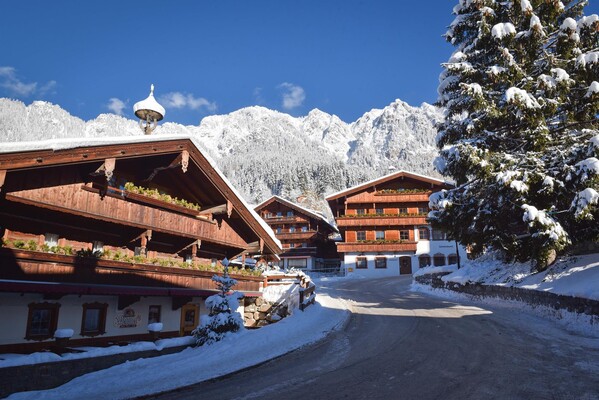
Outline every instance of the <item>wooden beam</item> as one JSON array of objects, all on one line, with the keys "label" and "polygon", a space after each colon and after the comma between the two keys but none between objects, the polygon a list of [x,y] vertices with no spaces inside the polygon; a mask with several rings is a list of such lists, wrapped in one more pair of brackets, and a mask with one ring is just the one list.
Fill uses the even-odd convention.
[{"label": "wooden beam", "polygon": [[200,250],[201,245],[201,241],[202,240],[198,239],[196,240],[195,240],[189,244],[180,249],[176,251],[175,252],[175,253],[179,253],[197,244],[196,253],[199,248]]},{"label": "wooden beam", "polygon": [[152,236],[152,230],[150,229],[146,229],[148,230],[145,230],[135,237],[130,240],[130,244],[132,242],[138,241],[136,240],[141,239],[142,241],[142,248],[143,246],[143,242],[146,241],[146,243],[151,240]]},{"label": "wooden beam", "polygon": [[6,174],[7,171],[5,170],[0,170],[0,192],[5,182]]},{"label": "wooden beam", "polygon": [[115,167],[116,159],[117,158],[107,158],[104,162],[96,171],[91,173],[90,175],[93,176],[105,175],[106,179],[106,181],[110,181],[113,175]]},{"label": "wooden beam", "polygon": [[199,213],[199,215],[203,216],[208,214],[215,215],[225,214],[227,211],[227,203],[220,205],[205,209],[201,210]]},{"label": "wooden beam", "polygon": [[183,150],[168,166],[160,167],[155,168],[151,174],[145,179],[142,181],[149,182],[161,171],[174,168],[181,166],[183,173],[186,173],[189,163],[189,154],[187,150]]}]

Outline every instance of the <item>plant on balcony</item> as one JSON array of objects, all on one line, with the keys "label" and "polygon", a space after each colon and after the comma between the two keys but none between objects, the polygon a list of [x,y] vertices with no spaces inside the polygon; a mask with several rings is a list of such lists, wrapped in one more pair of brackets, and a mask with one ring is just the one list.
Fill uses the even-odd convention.
[{"label": "plant on balcony", "polygon": [[344,218],[366,218],[387,217],[419,217],[426,216],[428,213],[384,213],[380,214],[374,213],[369,213],[365,214],[348,214],[341,216]]},{"label": "plant on balcony", "polygon": [[406,240],[397,239],[399,240],[381,239],[377,239],[379,240],[358,240],[357,243],[364,244],[398,244],[410,242]]},{"label": "plant on balcony", "polygon": [[374,194],[377,195],[382,195],[391,194],[389,195],[398,194],[421,194],[430,192],[430,190],[426,189],[404,189],[401,188],[397,189],[385,189],[379,190]]},{"label": "plant on balcony", "polygon": [[149,197],[168,203],[173,204],[187,208],[192,210],[199,211],[201,207],[198,204],[190,202],[184,199],[180,199],[172,196],[168,194],[161,193],[156,189],[151,189],[137,186],[131,182],[127,182],[124,186],[124,189],[129,192]]}]

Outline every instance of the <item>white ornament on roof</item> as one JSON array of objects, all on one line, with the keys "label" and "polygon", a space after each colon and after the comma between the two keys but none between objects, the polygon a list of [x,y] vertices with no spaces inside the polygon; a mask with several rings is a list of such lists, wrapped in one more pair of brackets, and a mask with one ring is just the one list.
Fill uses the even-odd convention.
[{"label": "white ornament on roof", "polygon": [[151,90],[149,96],[145,99],[134,104],[133,109],[136,116],[140,119],[139,123],[141,128],[145,134],[151,134],[157,125],[157,122],[163,119],[165,115],[165,109],[155,99],[153,94],[155,85],[151,84]]}]

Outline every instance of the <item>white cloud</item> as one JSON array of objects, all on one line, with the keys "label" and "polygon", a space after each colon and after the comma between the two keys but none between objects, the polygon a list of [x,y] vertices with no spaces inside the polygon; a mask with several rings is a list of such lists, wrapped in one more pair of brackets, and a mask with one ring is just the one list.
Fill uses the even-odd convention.
[{"label": "white cloud", "polygon": [[115,114],[120,115],[120,116],[124,115],[123,111],[126,107],[126,103],[121,100],[117,98],[111,98],[110,97],[108,105],[107,103],[107,108]]},{"label": "white cloud", "polygon": [[8,90],[10,94],[19,97],[28,97],[33,95],[42,96],[54,90],[56,86],[56,81],[52,80],[38,88],[38,82],[33,82],[27,83],[22,81],[17,76],[15,67],[5,66],[0,66],[0,88],[4,88]]},{"label": "white cloud", "polygon": [[282,98],[283,96],[282,107],[286,110],[290,110],[298,107],[302,105],[306,97],[305,92],[303,88],[297,85],[291,84],[293,83],[284,82],[277,87],[282,90]]},{"label": "white cloud", "polygon": [[264,98],[262,95],[262,88],[260,87],[256,87],[253,92],[253,95],[256,103],[259,104],[264,104],[265,102]]},{"label": "white cloud", "polygon": [[206,99],[202,97],[197,98],[192,94],[187,94],[179,92],[171,92],[160,96],[158,101],[166,108],[188,108],[192,110],[197,110],[204,107],[207,111],[212,112],[216,111],[217,107],[216,102],[211,102]]}]

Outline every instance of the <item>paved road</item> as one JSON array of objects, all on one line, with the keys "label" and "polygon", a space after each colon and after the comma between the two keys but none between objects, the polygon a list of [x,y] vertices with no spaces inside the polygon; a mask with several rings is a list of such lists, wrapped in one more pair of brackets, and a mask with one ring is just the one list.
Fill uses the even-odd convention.
[{"label": "paved road", "polygon": [[151,398],[162,399],[457,399],[599,399],[599,340],[568,333],[553,323],[515,309],[493,308],[466,302],[458,303],[408,291],[411,277],[398,277],[393,279],[355,280],[340,283],[326,291],[352,300],[352,314],[346,327],[316,344],[291,353],[255,368],[220,379],[183,388]]}]

